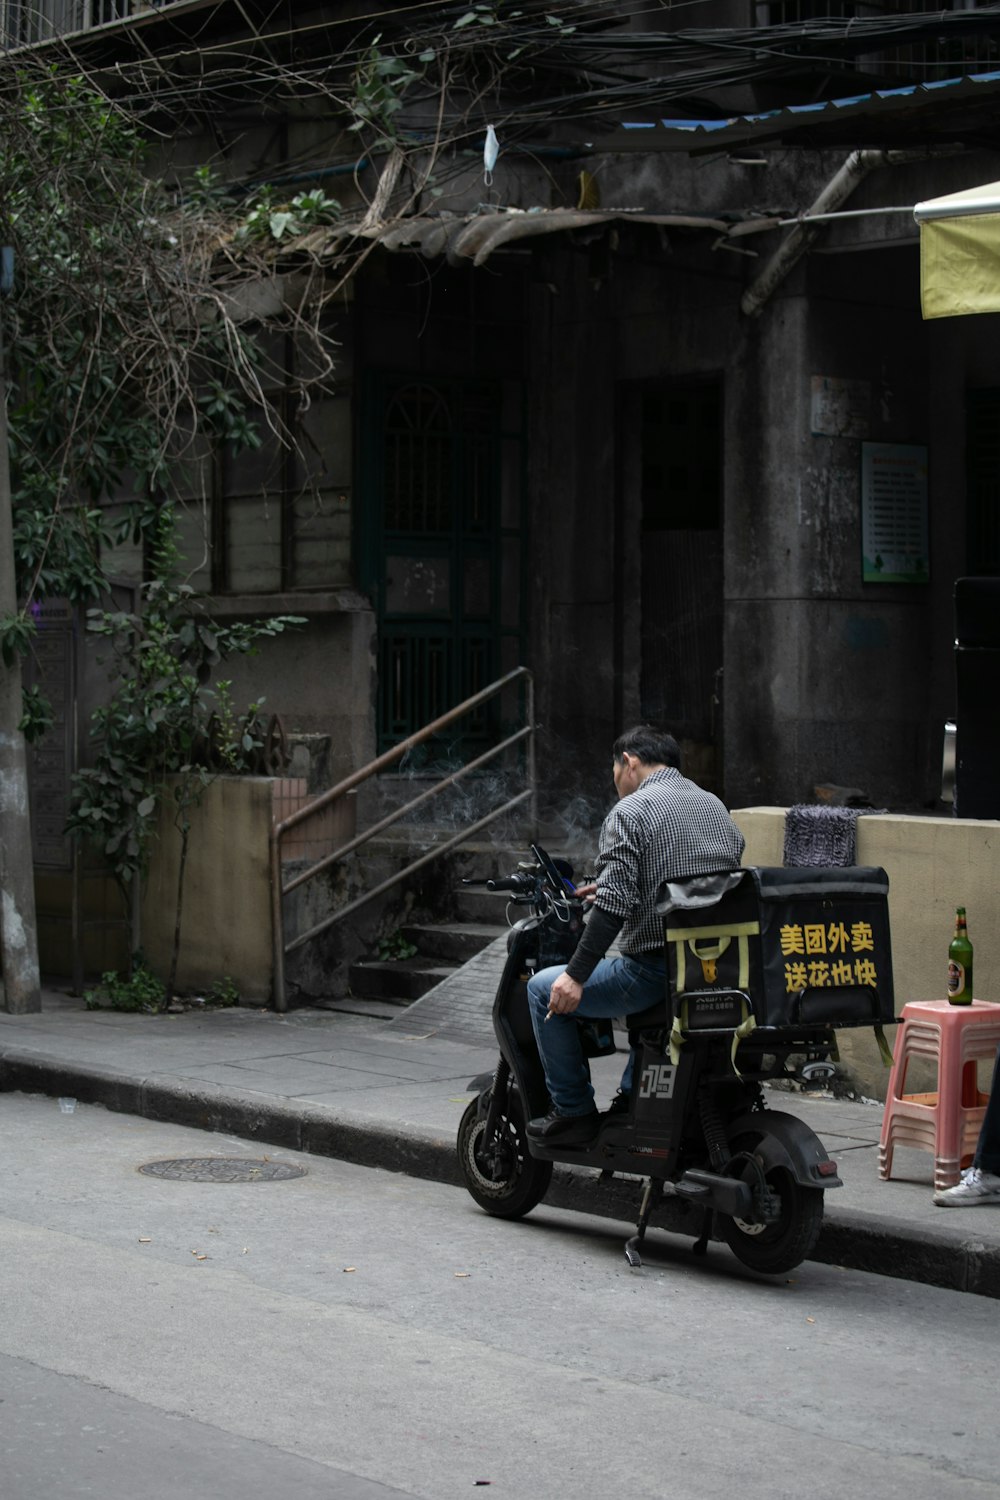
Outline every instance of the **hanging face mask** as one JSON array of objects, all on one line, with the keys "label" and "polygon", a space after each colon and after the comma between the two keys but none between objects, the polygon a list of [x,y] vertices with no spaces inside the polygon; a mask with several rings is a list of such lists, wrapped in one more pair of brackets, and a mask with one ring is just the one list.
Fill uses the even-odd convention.
[{"label": "hanging face mask", "polygon": [[493,181],[493,172],[499,153],[499,144],[494,127],[488,124],[486,132],[483,157],[484,161],[484,182],[487,187],[491,186]]}]

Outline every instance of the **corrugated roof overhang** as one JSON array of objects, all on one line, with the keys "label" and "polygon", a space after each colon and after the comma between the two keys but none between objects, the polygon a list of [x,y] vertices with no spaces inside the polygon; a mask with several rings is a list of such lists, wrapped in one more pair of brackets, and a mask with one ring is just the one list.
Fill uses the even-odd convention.
[{"label": "corrugated roof overhang", "polygon": [[612,153],[639,152],[677,152],[700,153],[739,146],[788,143],[794,145],[856,146],[864,140],[887,145],[912,143],[916,126],[924,141],[953,140],[985,130],[1000,144],[997,115],[1000,104],[1000,71],[984,73],[851,95],[829,100],[720,119],[664,119],[647,122],[622,122],[616,131],[591,143],[593,150]]},{"label": "corrugated roof overhang", "polygon": [[430,258],[444,256],[450,264],[480,266],[497,250],[510,243],[559,232],[586,229],[611,223],[640,223],[672,228],[685,228],[726,234],[733,225],[721,218],[679,213],[661,213],[624,209],[586,210],[533,208],[527,210],[505,209],[474,212],[467,215],[447,214],[415,216],[382,224],[342,226],[312,233],[289,245],[289,250],[301,249],[333,258],[352,241],[369,240],[393,251],[412,250]]}]

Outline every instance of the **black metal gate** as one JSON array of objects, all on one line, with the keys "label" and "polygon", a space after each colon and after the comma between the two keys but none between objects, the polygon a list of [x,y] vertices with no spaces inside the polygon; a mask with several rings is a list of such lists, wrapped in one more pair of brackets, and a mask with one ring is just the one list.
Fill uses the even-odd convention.
[{"label": "black metal gate", "polygon": [[[379,376],[370,380],[365,407],[362,530],[366,584],[376,603],[379,632],[378,689],[378,746],[387,749],[482,689],[519,658],[521,629],[520,538],[520,394],[495,381],[451,381]],[[494,731],[490,704],[464,728],[463,743],[473,746],[488,741]]]}]

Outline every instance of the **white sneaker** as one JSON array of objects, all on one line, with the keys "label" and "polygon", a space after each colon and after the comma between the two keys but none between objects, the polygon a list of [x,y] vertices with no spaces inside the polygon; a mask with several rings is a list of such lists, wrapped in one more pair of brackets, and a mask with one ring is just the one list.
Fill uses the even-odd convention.
[{"label": "white sneaker", "polygon": [[952,1187],[934,1194],[933,1202],[939,1206],[951,1207],[972,1206],[984,1204],[1000,1204],[1000,1176],[985,1172],[978,1168],[972,1167],[963,1172],[960,1182]]}]

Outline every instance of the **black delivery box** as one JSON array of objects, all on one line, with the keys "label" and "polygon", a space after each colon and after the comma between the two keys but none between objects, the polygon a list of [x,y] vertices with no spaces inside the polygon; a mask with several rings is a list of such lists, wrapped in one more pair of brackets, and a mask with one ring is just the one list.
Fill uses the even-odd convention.
[{"label": "black delivery box", "polygon": [[868,867],[750,867],[734,872],[666,883],[660,890],[657,908],[663,918],[668,981],[674,1011],[684,994],[739,990],[749,996],[757,1026],[860,1025],[892,1022],[895,1013],[888,908],[888,878],[884,869]]}]

